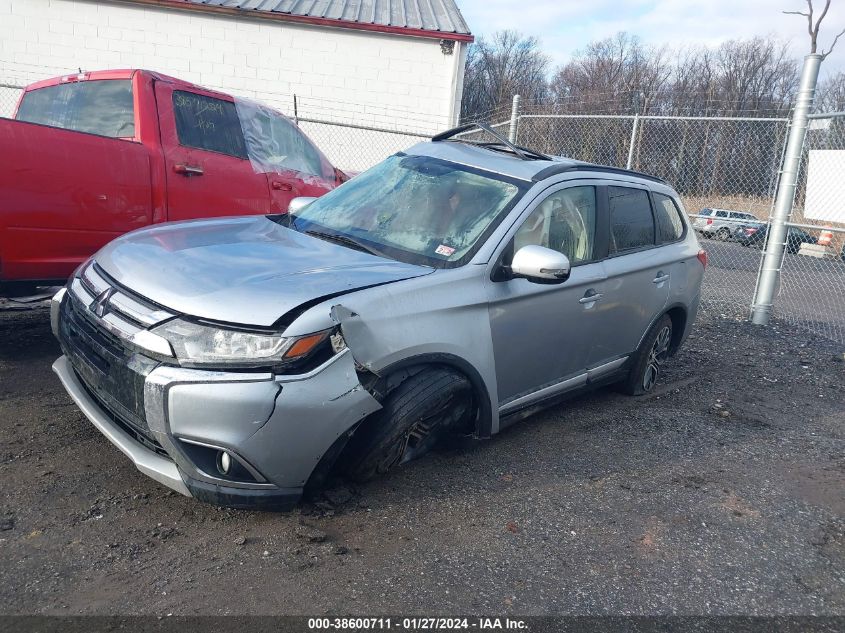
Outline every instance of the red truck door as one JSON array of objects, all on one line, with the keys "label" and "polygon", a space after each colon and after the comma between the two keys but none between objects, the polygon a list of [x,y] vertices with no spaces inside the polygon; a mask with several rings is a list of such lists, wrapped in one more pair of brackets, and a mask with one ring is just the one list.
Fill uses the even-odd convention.
[{"label": "red truck door", "polygon": [[0,173],[0,263],[3,280],[50,280],[67,278],[79,264],[108,242],[121,234],[148,225],[151,220],[150,171],[149,158],[146,148],[137,142],[21,121],[0,119],[0,154],[3,158]]},{"label": "red truck door", "polygon": [[234,102],[231,98],[210,91],[176,88],[164,82],[156,82],[155,87],[167,181],[168,221],[208,217],[268,213],[271,209],[268,182],[264,174],[256,171],[248,157],[246,145]]}]

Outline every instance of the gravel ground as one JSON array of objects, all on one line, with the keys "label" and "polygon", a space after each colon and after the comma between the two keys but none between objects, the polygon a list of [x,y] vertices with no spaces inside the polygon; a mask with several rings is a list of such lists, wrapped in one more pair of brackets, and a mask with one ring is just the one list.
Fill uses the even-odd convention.
[{"label": "gravel ground", "polygon": [[432,454],[377,482],[356,488],[341,484],[290,514],[251,513],[210,507],[172,493],[142,475],[81,416],[49,369],[59,353],[43,310],[0,313],[0,611],[6,613],[95,614],[460,614],[845,614],[845,365],[842,346],[783,325],[760,329],[732,318],[703,315],[692,338],[670,365],[656,394],[635,400],[608,390],[596,391],[540,414],[473,448]]}]

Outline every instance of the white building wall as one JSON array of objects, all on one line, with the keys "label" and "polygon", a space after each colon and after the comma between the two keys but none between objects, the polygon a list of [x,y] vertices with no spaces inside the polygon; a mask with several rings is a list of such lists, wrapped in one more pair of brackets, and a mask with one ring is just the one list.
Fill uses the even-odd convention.
[{"label": "white building wall", "polygon": [[[457,119],[466,45],[456,41],[452,55],[442,53],[439,40],[327,27],[316,27],[252,18],[206,15],[197,12],[93,0],[0,0],[0,83],[24,84],[81,69],[144,68],[155,70],[225,92],[266,102],[288,114],[293,114],[293,95],[297,96],[299,117],[429,133],[449,127]],[[365,165],[353,156],[345,156],[340,165],[361,170]],[[319,144],[332,157],[332,148]],[[342,127],[330,132],[342,134]]]}]

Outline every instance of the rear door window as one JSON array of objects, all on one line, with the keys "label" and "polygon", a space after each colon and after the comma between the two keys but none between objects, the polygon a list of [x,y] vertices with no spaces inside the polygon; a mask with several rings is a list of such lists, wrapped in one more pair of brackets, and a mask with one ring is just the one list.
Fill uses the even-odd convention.
[{"label": "rear door window", "polygon": [[648,193],[644,190],[626,187],[609,186],[608,192],[611,227],[610,254],[622,253],[643,248],[655,244],[655,226]]},{"label": "rear door window", "polygon": [[133,138],[135,133],[133,93],[131,79],[121,80],[92,80],[67,83],[37,89],[25,93],[17,114],[17,120],[110,137]]},{"label": "rear door window", "polygon": [[182,146],[216,152],[240,158],[247,159],[247,152],[243,133],[234,102],[186,91],[173,91],[173,108],[178,139]]},{"label": "rear door window", "polygon": [[682,236],[684,232],[684,225],[680,211],[672,198],[663,194],[654,193],[655,209],[655,214],[657,222],[658,243],[664,243],[673,242],[679,240]]},{"label": "rear door window", "polygon": [[728,218],[729,216],[728,212],[726,211],[718,210],[716,213],[716,217],[721,218]]}]

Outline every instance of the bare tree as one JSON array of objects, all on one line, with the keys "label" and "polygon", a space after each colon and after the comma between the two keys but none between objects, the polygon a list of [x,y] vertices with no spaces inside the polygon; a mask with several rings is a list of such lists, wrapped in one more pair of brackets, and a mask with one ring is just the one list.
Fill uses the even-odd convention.
[{"label": "bare tree", "polygon": [[547,90],[546,76],[550,59],[541,52],[539,41],[533,37],[526,37],[515,31],[499,31],[489,39],[481,38],[468,50],[462,106],[462,118],[466,120],[477,119],[502,118],[509,109],[513,94],[519,94],[528,101],[544,100]]},{"label": "bare tree", "polygon": [[834,75],[829,76],[820,82],[816,91],[815,105],[818,112],[840,112],[845,110],[845,73],[840,71]]},{"label": "bare tree", "polygon": [[[785,11],[782,13],[803,16],[807,18],[808,26],[808,31],[810,38],[810,53],[813,54],[817,53],[818,39],[819,31],[821,24],[828,12],[832,0],[825,0],[825,5],[816,21],[814,23],[814,10],[812,0],[806,0],[808,7],[807,12],[797,11]],[[829,49],[821,53],[822,59],[825,59],[833,50],[840,37],[845,33],[845,28],[835,36],[835,37]]]},{"label": "bare tree", "polygon": [[559,113],[597,114],[602,113],[620,114],[727,115],[782,114],[786,112],[797,81],[797,63],[790,57],[787,43],[769,37],[727,41],[713,49],[698,47],[675,51],[643,45],[637,37],[624,33],[592,43],[577,53],[571,61],[560,67],[550,81],[549,99]]},{"label": "bare tree", "polygon": [[665,47],[658,49],[644,46],[637,37],[621,31],[615,36],[591,43],[582,50],[577,52],[573,60],[559,68],[550,83],[551,98],[563,111],[578,112],[588,109],[594,112],[601,110],[619,113],[644,113],[655,102],[659,93],[669,79],[671,72]]}]

